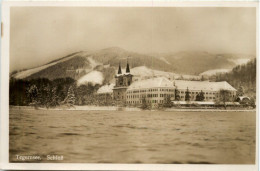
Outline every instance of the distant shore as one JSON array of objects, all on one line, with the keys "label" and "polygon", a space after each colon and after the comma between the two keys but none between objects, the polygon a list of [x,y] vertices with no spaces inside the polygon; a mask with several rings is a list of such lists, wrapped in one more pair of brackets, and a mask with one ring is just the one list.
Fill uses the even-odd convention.
[{"label": "distant shore", "polygon": [[[94,111],[142,111],[140,108],[134,107],[126,107],[108,106],[75,106],[68,108],[69,107],[64,107],[46,108],[40,107],[36,109],[34,107],[30,106],[9,106],[9,109],[12,110],[55,110],[76,110],[89,111],[87,110]],[[227,109],[207,108],[197,108],[199,109],[193,108],[166,108],[161,110],[159,109],[144,110],[143,111],[153,111],[177,112],[179,111],[184,112],[191,112],[189,111],[198,112],[217,112],[215,111],[222,112],[230,112],[228,111],[237,112],[256,112],[256,109]]]},{"label": "distant shore", "polygon": [[164,111],[175,111],[188,112],[192,112],[190,111],[197,112],[217,112],[215,111],[220,112],[256,112],[256,109],[225,109],[227,110],[223,109],[176,109],[170,108],[172,109],[167,109]]}]

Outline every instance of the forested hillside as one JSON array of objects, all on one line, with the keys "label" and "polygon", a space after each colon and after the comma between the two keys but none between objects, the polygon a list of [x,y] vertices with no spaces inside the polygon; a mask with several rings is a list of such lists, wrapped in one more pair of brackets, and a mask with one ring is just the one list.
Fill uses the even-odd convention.
[{"label": "forested hillside", "polygon": [[237,65],[237,61],[246,60],[250,60],[253,56],[245,56],[247,55],[240,56],[233,54],[214,54],[206,52],[184,52],[164,54],[160,53],[156,54],[144,54],[128,51],[117,47],[113,47],[94,51],[83,51],[74,53],[50,62],[44,65],[33,68],[20,71],[14,71],[9,75],[13,78],[20,79],[28,79],[26,80],[41,78],[46,78],[52,80],[59,78],[64,78],[69,77],[77,80],[83,77],[92,71],[96,71],[101,72],[104,78],[104,84],[111,82],[113,78],[119,63],[121,63],[121,67],[125,68],[128,59],[131,68],[144,66],[148,68],[160,71],[171,72],[177,74],[199,75],[201,73],[209,70],[218,69],[231,69]]},{"label": "forested hillside", "polygon": [[177,73],[188,74],[199,75],[199,74],[208,70],[217,69],[230,69],[234,67],[234,62],[233,62],[229,59],[234,57],[230,55],[231,56],[223,57],[222,55],[207,53],[209,52],[198,52],[190,51],[188,52],[182,52],[171,54],[165,55],[165,59],[174,66],[175,66],[175,70]]},{"label": "forested hillside", "polygon": [[255,98],[256,96],[256,59],[257,58],[253,59],[246,64],[242,65],[239,65],[233,68],[230,72],[223,74],[220,73],[215,75],[210,78],[211,81],[226,81],[230,83],[231,85],[237,89],[238,89],[242,86],[246,95]]}]

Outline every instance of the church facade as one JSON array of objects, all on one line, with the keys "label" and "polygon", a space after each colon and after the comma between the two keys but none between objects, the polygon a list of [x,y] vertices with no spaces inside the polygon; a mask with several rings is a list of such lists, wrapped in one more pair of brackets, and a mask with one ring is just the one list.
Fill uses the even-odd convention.
[{"label": "church facade", "polygon": [[129,64],[127,61],[127,65],[125,74],[123,74],[121,69],[121,65],[119,64],[118,72],[115,76],[115,85],[113,89],[113,98],[117,104],[124,103],[126,102],[126,92],[128,88],[132,83],[132,80],[133,76],[130,72],[130,69]]}]

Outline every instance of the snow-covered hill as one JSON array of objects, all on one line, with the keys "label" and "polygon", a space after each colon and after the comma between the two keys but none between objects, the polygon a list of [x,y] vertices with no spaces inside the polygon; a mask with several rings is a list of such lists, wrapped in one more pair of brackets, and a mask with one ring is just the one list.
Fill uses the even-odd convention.
[{"label": "snow-covered hill", "polygon": [[213,70],[209,70],[204,72],[198,75],[203,76],[201,75],[206,76],[210,76],[214,75],[218,73],[226,73],[232,70],[230,69],[215,69]]},{"label": "snow-covered hill", "polygon": [[31,76],[31,75],[41,71],[47,68],[57,64],[68,60],[76,56],[74,55],[71,56],[66,58],[61,59],[61,60],[49,63],[42,66],[37,67],[30,69],[19,72],[13,75],[14,78],[19,79],[23,79],[27,77]]},{"label": "snow-covered hill", "polygon": [[37,67],[17,72],[10,76],[17,79],[24,79],[47,78],[51,80],[62,78],[70,77],[77,80],[78,84],[82,84],[86,82],[91,82],[94,84],[99,84],[114,83],[114,76],[117,71],[118,65],[120,62],[122,67],[126,67],[127,59],[130,65],[131,72],[134,76],[134,79],[144,79],[152,77],[158,77],[163,76],[170,79],[200,79],[201,75],[211,75],[220,72],[227,72],[237,64],[240,64],[248,61],[251,56],[246,57],[242,57],[231,54],[212,54],[205,52],[184,52],[165,54],[160,54],[160,53],[152,55],[143,54],[132,52],[116,47],[109,48],[93,51],[85,51],[77,52],[50,62],[50,63]]},{"label": "snow-covered hill", "polygon": [[135,75],[134,76],[134,80],[141,79],[145,79],[153,77],[165,77],[171,80],[174,79],[200,79],[200,76],[192,75],[187,75],[177,74],[175,73],[162,71],[158,70],[154,70],[149,68],[145,66],[139,66],[141,67],[136,67],[131,69],[131,74]]},{"label": "snow-covered hill", "polygon": [[104,78],[102,73],[98,71],[92,71],[88,73],[82,77],[77,81],[77,84],[80,85],[84,84],[91,83],[95,85],[96,84],[100,84],[100,86],[103,82]]},{"label": "snow-covered hill", "polygon": [[230,61],[236,64],[236,65],[240,65],[248,63],[251,59],[252,58],[240,58],[236,59],[229,59],[229,61]]}]

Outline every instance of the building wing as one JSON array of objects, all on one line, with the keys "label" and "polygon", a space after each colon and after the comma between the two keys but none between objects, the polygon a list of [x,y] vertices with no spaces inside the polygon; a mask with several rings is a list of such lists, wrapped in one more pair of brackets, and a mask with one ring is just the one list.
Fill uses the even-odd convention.
[{"label": "building wing", "polygon": [[178,89],[187,89],[197,91],[218,91],[222,89],[226,90],[235,91],[237,90],[229,84],[225,81],[219,82],[199,81],[195,81],[179,80],[174,80],[173,83]]},{"label": "building wing", "polygon": [[156,77],[158,78],[153,78],[149,79],[136,81],[131,84],[128,88],[128,90],[139,89],[144,89],[156,87],[172,87],[170,88],[174,87],[173,83],[168,79],[164,77]]}]

